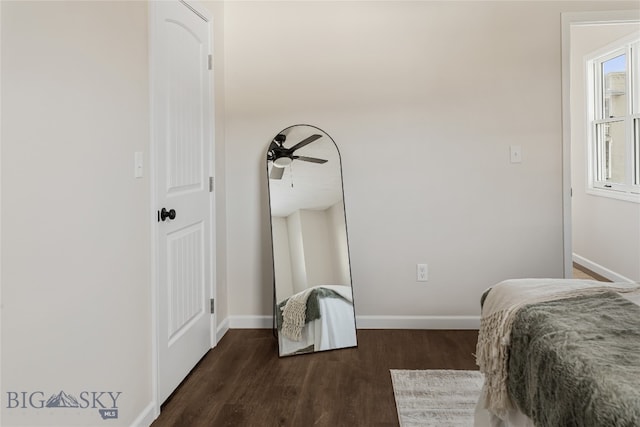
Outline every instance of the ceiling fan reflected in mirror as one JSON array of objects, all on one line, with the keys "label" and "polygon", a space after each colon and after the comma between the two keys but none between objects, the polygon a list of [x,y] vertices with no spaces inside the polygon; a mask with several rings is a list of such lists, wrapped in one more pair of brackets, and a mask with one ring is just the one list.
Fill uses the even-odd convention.
[{"label": "ceiling fan reflected in mirror", "polygon": [[286,135],[279,133],[273,140],[270,145],[267,157],[269,161],[273,162],[273,166],[269,178],[278,180],[282,178],[284,172],[284,168],[290,165],[295,160],[300,160],[313,163],[322,164],[327,162],[328,160],[311,157],[294,155],[295,151],[313,142],[322,137],[322,135],[314,134],[306,138],[289,148],[284,147],[284,143],[286,140]]}]

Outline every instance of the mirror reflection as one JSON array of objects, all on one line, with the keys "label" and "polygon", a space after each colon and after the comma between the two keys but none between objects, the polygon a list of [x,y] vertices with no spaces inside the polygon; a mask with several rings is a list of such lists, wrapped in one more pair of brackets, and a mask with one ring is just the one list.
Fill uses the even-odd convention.
[{"label": "mirror reflection", "polygon": [[267,151],[267,168],[269,187],[275,292],[275,320],[281,356],[357,346],[356,330],[344,204],[340,155],[337,146],[330,136],[318,128],[308,125],[295,125],[278,132],[269,144]]}]

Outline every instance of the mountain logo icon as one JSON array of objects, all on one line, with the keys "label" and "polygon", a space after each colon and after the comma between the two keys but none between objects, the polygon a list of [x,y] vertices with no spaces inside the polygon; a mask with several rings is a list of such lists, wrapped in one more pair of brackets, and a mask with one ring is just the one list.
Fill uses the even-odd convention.
[{"label": "mountain logo icon", "polygon": [[45,406],[49,408],[78,408],[79,404],[77,400],[74,396],[67,394],[63,391],[60,392],[51,396],[47,401]]}]

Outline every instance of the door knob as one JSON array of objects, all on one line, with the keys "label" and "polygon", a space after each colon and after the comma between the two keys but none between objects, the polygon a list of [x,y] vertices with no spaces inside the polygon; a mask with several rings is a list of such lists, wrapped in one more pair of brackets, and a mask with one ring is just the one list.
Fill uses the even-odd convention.
[{"label": "door knob", "polygon": [[161,208],[163,209],[160,212],[160,219],[163,221],[165,221],[168,217],[170,221],[176,218],[176,212],[174,209],[170,209],[168,212],[165,208]]}]

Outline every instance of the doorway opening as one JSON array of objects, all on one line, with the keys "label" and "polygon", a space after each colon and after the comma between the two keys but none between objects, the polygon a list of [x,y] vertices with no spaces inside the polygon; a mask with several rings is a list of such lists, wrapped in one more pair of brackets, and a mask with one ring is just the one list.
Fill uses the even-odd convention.
[{"label": "doorway opening", "polygon": [[[578,274],[585,272],[599,280],[622,281],[640,281],[640,268],[637,263],[640,253],[640,203],[620,198],[605,197],[593,190],[592,181],[594,148],[589,142],[594,122],[589,120],[590,106],[594,101],[588,90],[594,91],[589,82],[593,82],[588,60],[589,56],[609,49],[617,42],[627,40],[635,34],[639,35],[640,13],[636,11],[617,11],[613,12],[591,12],[563,14],[563,101],[564,235],[565,277],[574,277],[574,265],[578,267]],[[621,78],[619,71],[615,77]]]}]

